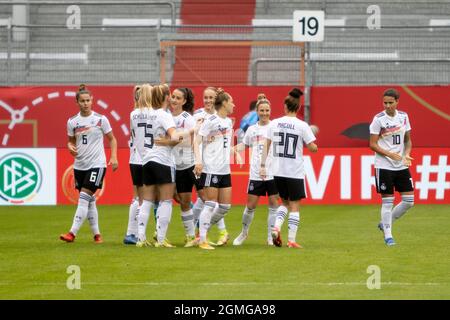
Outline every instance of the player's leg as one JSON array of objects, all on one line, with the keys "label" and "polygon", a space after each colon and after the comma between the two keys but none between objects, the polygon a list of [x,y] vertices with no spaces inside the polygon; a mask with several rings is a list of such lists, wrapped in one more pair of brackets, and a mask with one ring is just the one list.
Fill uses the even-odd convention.
[{"label": "player's leg", "polygon": [[397,220],[405,214],[409,209],[413,207],[414,203],[414,188],[412,179],[408,168],[397,172],[397,178],[395,182],[395,188],[401,195],[402,200],[392,211],[392,217],[393,221]]},{"label": "player's leg", "polygon": [[166,240],[167,231],[171,220],[172,212],[172,200],[175,189],[175,183],[167,183],[158,185],[159,195],[160,199],[159,202],[159,206],[157,210],[157,241],[154,246],[163,247],[175,247]]},{"label": "player's leg", "polygon": [[200,237],[199,242],[199,247],[203,249],[215,249],[209,245],[207,241],[207,233],[210,227],[211,222],[211,218],[214,210],[218,202],[219,189],[217,187],[211,186],[212,174],[201,173],[201,183],[204,187],[205,204],[203,209],[200,214],[199,221],[199,233]]},{"label": "player's leg", "polygon": [[390,170],[380,169],[377,168],[375,174],[376,186],[377,192],[381,194],[382,203],[381,208],[381,221],[379,225],[380,230],[382,230],[384,234],[384,240],[386,244],[390,246],[395,244],[392,234],[392,209],[394,201],[394,193],[393,174],[395,173]]},{"label": "player's leg", "polygon": [[261,181],[255,181],[249,180],[247,194],[248,193],[246,206],[243,213],[242,218],[242,229],[240,234],[234,239],[233,244],[237,246],[242,245],[245,240],[247,239],[250,226],[254,216],[254,213],[260,197],[257,192],[257,183],[264,183]]},{"label": "player's leg", "polygon": [[123,239],[123,243],[126,244],[136,244],[137,240],[137,232],[138,226],[137,219],[139,207],[139,198],[138,194],[137,187],[136,185],[133,185],[133,197],[131,203],[129,207],[129,216],[127,230],[125,238]]},{"label": "player's leg", "polygon": [[195,237],[195,233],[194,216],[193,211],[191,207],[192,195],[192,190],[194,185],[196,181],[196,178],[193,172],[193,168],[189,168],[184,170],[176,170],[176,189],[179,200],[181,211],[181,217],[182,221],[185,231],[185,247],[191,247],[196,245]]},{"label": "player's leg", "polygon": [[[227,174],[229,175],[224,175],[219,177],[219,185],[218,205],[215,209],[212,216],[211,221],[211,226],[225,220],[224,219],[225,215],[227,214],[231,207],[231,199],[232,195],[231,186],[231,175]],[[229,235],[226,228],[219,228],[219,238],[215,245],[220,246],[227,244],[229,239]]]},{"label": "player's leg", "polygon": [[88,183],[84,186],[92,192],[91,200],[89,204],[87,218],[89,222],[90,227],[93,234],[95,243],[103,243],[103,240],[100,233],[99,226],[98,211],[96,205],[96,199],[94,194],[97,190],[102,188],[103,184],[103,180],[106,173],[106,168],[96,168],[91,170],[95,173],[96,178],[93,180],[93,173],[91,173],[91,177]]},{"label": "player's leg", "polygon": [[269,203],[268,208],[267,229],[267,244],[269,245],[273,245],[273,241],[271,231],[272,233],[272,230],[275,226],[275,222],[279,206],[278,201],[279,203],[279,198],[278,194],[273,195],[269,196],[268,201]]},{"label": "player's leg", "polygon": [[142,192],[142,204],[141,204],[138,216],[138,241],[135,246],[141,247],[146,246],[150,246],[151,244],[146,237],[146,232],[149,218],[152,209],[154,205],[155,197],[155,191],[154,178],[152,172],[151,164],[150,162],[143,165],[143,176],[142,183],[143,181]]}]

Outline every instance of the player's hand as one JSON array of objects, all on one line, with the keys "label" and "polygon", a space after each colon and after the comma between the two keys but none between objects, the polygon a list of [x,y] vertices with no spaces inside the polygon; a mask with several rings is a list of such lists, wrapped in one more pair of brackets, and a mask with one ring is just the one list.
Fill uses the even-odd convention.
[{"label": "player's hand", "polygon": [[115,171],[116,171],[118,167],[118,162],[116,158],[111,157],[109,162],[108,165],[111,165],[114,172]]},{"label": "player's hand", "polygon": [[265,167],[260,167],[260,175],[263,180],[265,180],[266,176],[267,176],[266,169]]},{"label": "player's hand", "polygon": [[399,154],[395,153],[391,153],[389,156],[392,160],[399,161],[400,161],[404,158]]},{"label": "player's hand", "polygon": [[404,165],[409,167],[410,166],[411,166],[413,158],[407,155],[403,158],[403,163]]},{"label": "player's hand", "polygon": [[240,154],[240,153],[235,151],[234,155],[235,154],[236,163],[241,167],[239,168],[242,168],[244,163],[243,159]]},{"label": "player's hand", "polygon": [[203,166],[202,164],[196,164],[193,171],[197,179],[200,178],[202,172]]},{"label": "player's hand", "polygon": [[75,145],[71,143],[69,143],[68,146],[69,152],[70,152],[72,156],[77,156],[78,152],[77,153],[77,149]]}]

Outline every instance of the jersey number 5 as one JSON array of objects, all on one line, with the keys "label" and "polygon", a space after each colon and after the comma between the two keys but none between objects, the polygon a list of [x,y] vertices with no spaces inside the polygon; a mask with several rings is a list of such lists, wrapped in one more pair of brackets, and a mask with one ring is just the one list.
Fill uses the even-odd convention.
[{"label": "jersey number 5", "polygon": [[137,126],[139,127],[143,127],[145,131],[145,138],[149,138],[149,142],[151,143],[144,143],[144,147],[151,148],[153,148],[154,142],[154,138],[152,133],[148,132],[147,128],[148,129],[151,129],[152,127],[152,125],[151,124],[143,123],[138,123]]}]

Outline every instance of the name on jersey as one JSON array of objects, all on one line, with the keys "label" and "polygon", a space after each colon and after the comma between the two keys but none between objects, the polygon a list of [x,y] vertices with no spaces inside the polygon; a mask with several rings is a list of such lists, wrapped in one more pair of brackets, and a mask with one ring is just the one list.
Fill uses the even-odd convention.
[{"label": "name on jersey", "polygon": [[295,130],[295,128],[294,124],[288,123],[278,123],[277,128],[286,129]]},{"label": "name on jersey", "polygon": [[138,113],[140,114],[134,114],[133,116],[133,120],[140,120],[147,119],[147,114],[143,113]]}]

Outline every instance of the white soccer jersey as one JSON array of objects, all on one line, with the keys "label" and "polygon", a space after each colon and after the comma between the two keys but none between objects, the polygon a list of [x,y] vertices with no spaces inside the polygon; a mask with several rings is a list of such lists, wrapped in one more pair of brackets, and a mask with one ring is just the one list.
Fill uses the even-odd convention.
[{"label": "white soccer jersey", "polygon": [[[269,124],[262,126],[257,123],[248,128],[243,139],[243,143],[247,146],[251,148],[250,173],[250,180],[263,180],[260,175],[260,167],[262,154],[267,135],[267,131],[269,127]],[[272,156],[270,151],[266,161],[266,170],[270,172],[271,160]],[[274,179],[272,175],[268,174],[264,180],[269,180]]]},{"label": "white soccer jersey", "polygon": [[193,116],[196,122],[200,119],[204,120],[208,117],[212,115],[216,114],[216,112],[217,111],[213,110],[213,113],[210,113],[206,112],[204,108],[200,108],[195,111]]},{"label": "white soccer jersey", "polygon": [[137,108],[130,113],[130,130],[131,134],[130,149],[130,158],[129,163],[132,164],[142,165],[145,151],[144,142],[147,120],[149,112],[148,108]]},{"label": "white soccer jersey", "polygon": [[105,116],[92,112],[90,116],[84,117],[79,113],[75,116],[69,119],[67,123],[67,132],[68,136],[75,137],[76,141],[77,155],[74,162],[74,169],[81,170],[87,170],[93,168],[99,168],[106,167],[106,158],[104,150],[103,137],[106,134],[112,131],[112,129],[108,120]]},{"label": "white soccer jersey", "polygon": [[271,150],[273,158],[271,167],[270,168],[274,176],[286,177],[288,178],[301,179],[305,178],[303,154],[303,144],[308,144],[316,140],[316,139],[309,125],[305,122],[295,117],[284,116],[280,118],[276,119],[271,122],[267,131],[267,138],[272,141]]},{"label": "white soccer jersey", "polygon": [[168,146],[161,146],[154,143],[154,140],[164,138],[167,136],[167,130],[171,128],[175,128],[175,123],[171,114],[160,108],[158,109],[149,109],[146,127],[145,138],[145,151],[143,161],[143,165],[151,161],[159,163],[168,166],[175,167],[174,159],[172,153],[172,147]]},{"label": "white soccer jersey", "polygon": [[[370,126],[370,134],[374,134],[379,135],[378,146],[391,152],[403,155],[404,149],[404,137],[406,132],[411,130],[411,128],[408,116],[405,112],[399,111],[397,110],[395,115],[391,117],[385,112],[381,112],[375,116]],[[375,153],[375,168],[394,170],[402,170],[408,168],[402,162],[402,160],[398,161],[393,160],[390,158],[377,153]]]},{"label": "white soccer jersey", "polygon": [[209,174],[216,174],[223,175],[230,174],[230,154],[232,139],[232,122],[230,118],[222,118],[216,115],[212,115],[205,120],[200,129],[199,134],[202,138],[202,152],[203,172]]},{"label": "white soccer jersey", "polygon": [[[173,148],[173,152],[175,159],[176,166],[176,170],[182,170],[187,169],[195,165],[195,161],[194,154],[192,144],[192,138],[188,137],[183,139],[185,140],[180,143]],[[193,128],[194,128],[196,124],[193,116],[187,112],[184,111],[178,115],[173,117],[176,127],[177,131],[182,132],[188,131]]]}]

